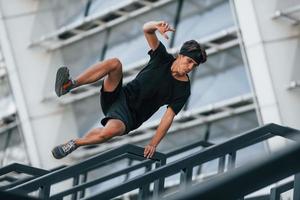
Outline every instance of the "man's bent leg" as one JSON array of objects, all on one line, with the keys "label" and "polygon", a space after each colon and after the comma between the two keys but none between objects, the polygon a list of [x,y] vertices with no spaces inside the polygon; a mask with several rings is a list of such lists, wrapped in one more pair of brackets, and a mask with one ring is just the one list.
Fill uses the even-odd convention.
[{"label": "man's bent leg", "polygon": [[76,81],[76,86],[79,86],[95,82],[108,75],[108,77],[106,81],[110,89],[115,89],[122,77],[122,65],[119,59],[115,58],[111,58],[95,64],[91,66],[87,69],[75,79]]},{"label": "man's bent leg", "polygon": [[88,132],[87,135],[82,138],[75,140],[76,145],[78,146],[82,146],[94,144],[99,144],[105,142],[114,137],[117,136],[123,135],[126,129],[125,125],[121,120],[115,119],[110,119],[107,123],[104,128],[95,128]]},{"label": "man's bent leg", "polygon": [[75,150],[80,146],[82,146],[94,144],[99,144],[104,142],[116,136],[119,136],[125,133],[126,127],[124,123],[120,120],[116,119],[110,119],[107,123],[104,128],[97,128],[93,129],[87,133],[87,135],[82,138],[76,139],[77,140],[72,140],[64,144],[56,146],[52,151],[53,156],[57,159],[60,159],[66,156]]},{"label": "man's bent leg", "polygon": [[58,69],[56,77],[55,90],[58,97],[59,97],[67,93],[71,90],[82,85],[93,83],[108,75],[104,82],[104,89],[109,89],[107,91],[113,91],[117,86],[122,77],[122,65],[119,59],[115,58],[111,58],[95,64],[91,66],[87,69],[74,80],[70,77],[69,73],[69,69],[66,67],[62,67]]}]

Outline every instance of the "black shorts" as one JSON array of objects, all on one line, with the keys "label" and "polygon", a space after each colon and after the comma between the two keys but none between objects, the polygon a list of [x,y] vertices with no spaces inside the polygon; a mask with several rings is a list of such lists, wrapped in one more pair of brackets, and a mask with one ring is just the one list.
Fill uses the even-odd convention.
[{"label": "black shorts", "polygon": [[133,121],[127,102],[126,96],[122,86],[122,78],[117,87],[114,91],[110,92],[106,92],[103,88],[103,83],[102,85],[100,97],[100,101],[103,113],[104,113],[105,117],[101,120],[101,125],[105,126],[109,119],[118,119],[122,121],[125,125],[126,129],[124,134],[128,134],[132,129],[133,125]]}]

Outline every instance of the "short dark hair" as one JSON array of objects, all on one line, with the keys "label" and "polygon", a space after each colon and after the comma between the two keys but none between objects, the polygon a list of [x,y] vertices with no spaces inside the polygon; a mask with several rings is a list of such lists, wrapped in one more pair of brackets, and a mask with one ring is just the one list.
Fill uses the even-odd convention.
[{"label": "short dark hair", "polygon": [[205,63],[207,59],[207,55],[205,50],[201,44],[200,44],[195,40],[191,40],[184,42],[184,43],[181,48],[179,54],[181,54],[187,56],[188,56],[194,59],[198,64]]}]

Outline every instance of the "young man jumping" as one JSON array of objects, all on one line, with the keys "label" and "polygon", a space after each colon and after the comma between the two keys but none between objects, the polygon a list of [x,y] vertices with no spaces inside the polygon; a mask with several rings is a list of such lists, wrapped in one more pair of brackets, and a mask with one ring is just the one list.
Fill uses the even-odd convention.
[{"label": "young man jumping", "polygon": [[151,158],[155,152],[156,148],[167,132],[172,123],[175,116],[183,107],[190,95],[190,83],[188,75],[195,67],[206,61],[206,53],[199,43],[194,40],[186,41],[181,48],[178,56],[175,59],[171,54],[167,53],[165,46],[159,41],[155,33],[157,31],[168,40],[167,32],[171,31],[175,31],[169,24],[163,21],[152,21],[144,24],[143,28],[145,37],[151,49],[148,53],[150,56],[150,60],[146,66],[139,72],[135,79],[123,86],[122,81],[123,76],[122,71],[122,64],[118,58],[111,58],[95,64],[87,69],[74,80],[70,77],[68,68],[62,67],[58,69],[56,77],[55,90],[58,97],[67,93],[77,87],[87,84],[93,83],[104,77],[103,83],[100,96],[102,109],[105,116],[101,121],[104,127],[91,129],[83,138],[75,139],[61,145],[55,147],[52,151],[53,156],[57,159],[63,158],[79,147],[82,146],[102,143],[116,136],[124,135],[137,128],[144,122],[150,118],[161,106],[168,105],[154,136],[144,150],[144,157]]}]

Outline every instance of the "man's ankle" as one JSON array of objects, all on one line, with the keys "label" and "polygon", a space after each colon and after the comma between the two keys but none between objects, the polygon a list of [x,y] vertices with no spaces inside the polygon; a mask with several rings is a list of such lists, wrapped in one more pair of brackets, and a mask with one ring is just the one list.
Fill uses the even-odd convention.
[{"label": "man's ankle", "polygon": [[77,83],[78,85],[77,80],[73,79],[72,79],[71,78],[72,88],[73,88],[77,87]]},{"label": "man's ankle", "polygon": [[73,139],[74,143],[76,147],[77,148],[81,146],[80,143],[78,139]]}]

